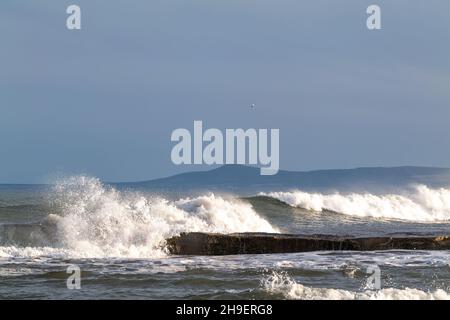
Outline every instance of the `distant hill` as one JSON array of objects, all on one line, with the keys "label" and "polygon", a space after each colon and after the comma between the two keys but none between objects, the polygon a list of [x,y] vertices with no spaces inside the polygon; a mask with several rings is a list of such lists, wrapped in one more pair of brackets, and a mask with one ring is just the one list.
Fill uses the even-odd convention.
[{"label": "distant hill", "polygon": [[307,190],[342,189],[348,190],[353,189],[364,189],[371,190],[375,188],[395,188],[412,184],[424,184],[434,187],[450,186],[450,168],[416,167],[409,166],[385,168],[381,167],[327,170],[321,170],[302,172],[281,170],[274,176],[261,176],[259,168],[240,165],[226,165],[221,167],[207,171],[190,172],[179,174],[165,178],[139,182],[127,183],[120,183],[119,186],[158,189],[175,189],[179,190],[200,189],[249,190],[284,189],[301,188]]}]

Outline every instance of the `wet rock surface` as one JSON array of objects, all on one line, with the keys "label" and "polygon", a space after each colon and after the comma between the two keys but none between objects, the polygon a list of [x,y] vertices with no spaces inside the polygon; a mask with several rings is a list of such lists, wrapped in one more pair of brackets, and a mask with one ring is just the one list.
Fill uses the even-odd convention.
[{"label": "wet rock surface", "polygon": [[219,255],[252,254],[286,253],[315,251],[327,251],[344,250],[363,251],[386,250],[400,249],[407,250],[450,250],[450,236],[445,235],[441,236],[406,236],[384,237],[367,237],[363,238],[341,237],[326,235],[305,235],[283,234],[257,233],[244,233],[222,234],[193,232],[191,233],[186,233],[167,239],[167,247],[170,253],[180,255]]}]

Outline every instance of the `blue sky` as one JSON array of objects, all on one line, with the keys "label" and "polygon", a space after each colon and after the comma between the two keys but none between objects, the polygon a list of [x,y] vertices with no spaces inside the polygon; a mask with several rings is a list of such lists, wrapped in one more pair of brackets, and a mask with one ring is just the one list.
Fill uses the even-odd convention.
[{"label": "blue sky", "polygon": [[[155,178],[203,167],[172,165],[170,134],[176,128],[192,128],[194,120],[202,120],[207,128],[280,128],[280,165],[282,169],[303,170],[368,166],[422,165],[450,167],[450,1],[423,1],[415,0],[379,1],[346,0],[310,1],[284,0],[170,1],[102,1],[2,0],[0,6],[0,183],[44,182],[57,173],[85,173],[110,181],[129,181]],[[82,31],[70,31],[65,28],[66,6],[77,3],[82,9]],[[365,25],[367,5],[376,3],[382,8],[382,31],[368,31]],[[255,109],[247,107],[254,102]]]}]

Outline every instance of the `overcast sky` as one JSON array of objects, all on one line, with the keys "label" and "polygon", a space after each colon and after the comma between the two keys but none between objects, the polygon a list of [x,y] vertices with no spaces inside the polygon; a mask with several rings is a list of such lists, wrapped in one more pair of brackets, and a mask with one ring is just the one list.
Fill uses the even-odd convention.
[{"label": "overcast sky", "polygon": [[[368,166],[424,165],[450,167],[450,1],[397,0],[393,1],[331,0],[325,1],[271,0],[159,0],[107,1],[1,0],[0,5],[0,183],[46,182],[55,173],[85,173],[110,181],[128,181],[149,179],[205,167],[175,166],[170,159],[170,133],[177,128],[192,128],[194,120],[202,120],[207,128],[280,128],[280,168],[292,170],[303,170]],[[77,3],[82,9],[82,31],[66,30],[66,6]],[[382,8],[382,30],[370,31],[366,28],[366,6],[376,3]]]}]

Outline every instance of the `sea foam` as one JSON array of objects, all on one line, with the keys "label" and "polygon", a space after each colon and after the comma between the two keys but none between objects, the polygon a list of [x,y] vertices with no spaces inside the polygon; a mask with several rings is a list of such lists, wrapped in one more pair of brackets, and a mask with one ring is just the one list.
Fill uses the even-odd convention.
[{"label": "sea foam", "polygon": [[379,290],[364,290],[360,292],[352,291],[341,289],[308,287],[298,283],[286,274],[284,273],[273,272],[272,274],[264,277],[261,282],[262,289],[267,292],[274,294],[281,295],[287,299],[316,300],[450,300],[450,294],[441,289],[430,292],[423,291],[418,289],[410,288],[401,289],[393,288],[383,288]]}]

